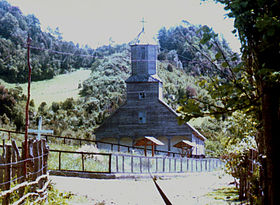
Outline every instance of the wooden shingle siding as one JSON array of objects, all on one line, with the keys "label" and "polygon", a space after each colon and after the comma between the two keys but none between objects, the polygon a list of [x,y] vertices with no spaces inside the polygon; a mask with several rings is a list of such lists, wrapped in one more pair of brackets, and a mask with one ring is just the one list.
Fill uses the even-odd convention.
[{"label": "wooden shingle siding", "polygon": [[[191,141],[192,130],[188,126],[184,125],[178,125],[176,117],[170,110],[166,108],[165,104],[161,103],[160,100],[155,101],[151,101],[137,100],[141,102],[135,103],[127,103],[123,106],[108,119],[95,133],[97,139],[115,136],[141,136],[152,136],[156,137],[163,136],[187,136]],[[146,123],[139,123],[138,116],[138,112],[146,112]]]}]

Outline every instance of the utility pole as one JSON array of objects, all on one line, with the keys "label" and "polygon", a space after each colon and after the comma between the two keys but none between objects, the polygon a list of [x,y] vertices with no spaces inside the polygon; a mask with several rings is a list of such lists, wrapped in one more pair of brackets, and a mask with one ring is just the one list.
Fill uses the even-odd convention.
[{"label": "utility pole", "polygon": [[30,96],[30,92],[31,74],[30,57],[30,44],[31,40],[29,35],[28,33],[27,44],[27,55],[28,73],[28,85],[27,98],[25,114],[26,115],[25,124],[25,145],[24,147],[25,151],[24,154],[25,152],[24,160],[25,158],[24,165],[24,176],[27,177],[27,167],[28,149],[28,135],[29,117],[29,110]]}]

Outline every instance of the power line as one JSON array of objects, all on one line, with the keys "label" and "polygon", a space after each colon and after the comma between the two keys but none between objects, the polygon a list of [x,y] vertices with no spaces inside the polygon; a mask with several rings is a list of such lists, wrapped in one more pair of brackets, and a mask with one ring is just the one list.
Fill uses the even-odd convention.
[{"label": "power line", "polygon": [[[101,58],[97,56],[97,52],[95,50],[93,55],[85,54],[79,54],[66,52],[53,50],[51,49],[44,48],[32,46],[30,44],[30,48],[33,49],[43,51],[47,51],[53,53],[62,55],[75,56],[88,57],[100,59],[104,59],[101,57]],[[192,61],[193,63],[197,62],[201,62],[199,61],[194,61],[191,59],[185,56],[181,55],[176,52],[177,56],[186,59],[184,60],[179,60],[182,62],[188,62]],[[171,50],[163,49],[161,50],[165,52],[167,52]],[[157,61],[163,62],[166,60],[159,60]],[[23,46],[26,48],[27,48],[27,46]]]},{"label": "power line", "polygon": [[[77,56],[85,57],[89,57],[96,58],[96,56],[94,55],[82,54],[78,54],[66,52],[58,51],[50,49],[43,48],[32,46],[29,47],[32,49],[44,51],[47,51],[53,53],[64,55]],[[24,47],[27,48],[27,46]],[[95,53],[96,55],[96,52]]]}]

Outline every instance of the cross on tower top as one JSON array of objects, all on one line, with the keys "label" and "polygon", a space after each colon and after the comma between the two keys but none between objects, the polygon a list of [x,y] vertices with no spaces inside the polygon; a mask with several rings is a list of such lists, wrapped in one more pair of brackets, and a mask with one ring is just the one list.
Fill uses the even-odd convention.
[{"label": "cross on tower top", "polygon": [[145,23],[146,23],[148,22],[144,20],[144,16],[140,22],[142,23],[142,33],[144,30]]}]

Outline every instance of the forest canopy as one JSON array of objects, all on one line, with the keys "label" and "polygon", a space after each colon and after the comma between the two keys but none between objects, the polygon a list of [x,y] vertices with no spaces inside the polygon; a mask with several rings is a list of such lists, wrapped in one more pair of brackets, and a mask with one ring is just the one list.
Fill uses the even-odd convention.
[{"label": "forest canopy", "polygon": [[[32,80],[36,81],[53,78],[53,76],[64,73],[70,72],[81,67],[86,68],[90,67],[94,60],[94,50],[88,47],[80,48],[80,46],[71,42],[63,41],[58,28],[54,30],[49,28],[47,32],[43,32],[40,25],[40,21],[33,15],[23,15],[19,8],[12,6],[5,1],[0,1],[0,77],[7,82],[14,83],[20,83],[27,82],[26,48],[27,36],[29,35],[31,39],[31,52]],[[64,55],[60,53],[70,53],[73,55]]]}]

